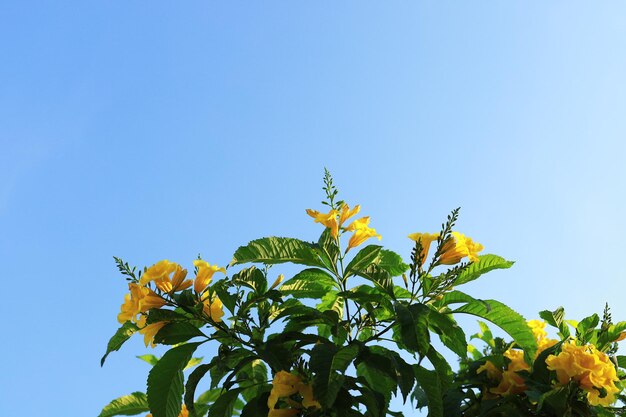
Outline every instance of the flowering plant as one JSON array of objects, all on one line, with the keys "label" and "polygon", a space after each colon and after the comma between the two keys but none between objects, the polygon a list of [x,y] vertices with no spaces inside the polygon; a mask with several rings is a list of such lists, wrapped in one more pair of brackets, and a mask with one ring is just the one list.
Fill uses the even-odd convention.
[{"label": "flowering plant", "polygon": [[[527,355],[513,343],[507,343],[501,338],[494,338],[487,325],[481,322],[481,331],[471,337],[481,340],[486,346],[482,352],[468,344],[472,358],[461,362],[461,368],[449,385],[449,390],[445,396],[450,416],[612,416],[625,413],[626,408],[615,406],[616,401],[626,399],[621,393],[623,388],[621,381],[625,378],[626,356],[616,356],[617,342],[626,338],[626,322],[613,323],[607,305],[602,320],[596,313],[578,322],[564,320],[564,309],[560,308],[554,311],[541,311],[540,316],[543,320],[530,320],[528,324],[535,336],[538,348],[533,356]],[[547,324],[556,328],[558,339],[549,338],[545,329]]]},{"label": "flowering plant", "polygon": [[[197,258],[191,275],[179,264],[164,259],[140,271],[115,257],[119,271],[127,278],[129,289],[117,318],[121,326],[109,342],[102,362],[135,333],[143,335],[146,346],[167,345],[172,347],[160,358],[149,354],[140,357],[153,365],[148,377],[146,393],[137,392],[115,399],[103,409],[99,417],[148,413],[154,417],[200,416],[219,417],[316,417],[401,416],[390,408],[394,396],[417,407],[428,407],[429,416],[494,415],[483,411],[508,408],[509,399],[516,396],[538,411],[548,410],[554,391],[563,386],[586,390],[589,396],[575,398],[591,407],[604,407],[617,395],[618,383],[608,371],[612,364],[599,355],[623,328],[603,320],[609,331],[592,333],[593,320],[581,320],[576,344],[566,341],[565,327],[559,328],[564,339],[548,347],[524,318],[497,300],[480,300],[456,289],[492,270],[508,268],[514,263],[495,255],[478,255],[484,247],[454,229],[459,209],[452,211],[438,233],[415,233],[408,235],[415,243],[407,265],[399,254],[375,244],[364,245],[367,240],[381,237],[370,225],[370,217],[358,217],[361,208],[340,201],[331,177],[327,171],[324,180],[326,212],[309,209],[306,213],[324,228],[314,243],[289,237],[268,237],[254,240],[236,250],[229,265],[222,267]],[[482,355],[467,342],[465,333],[455,320],[456,314],[470,314],[497,325],[513,339],[506,349],[502,340],[481,336],[492,349]],[[435,338],[463,360],[457,375],[435,345]],[[587,361],[588,354],[602,362],[597,372],[587,376],[574,372],[575,365]],[[287,279],[273,270],[286,262],[301,268]],[[217,353],[206,362],[193,356],[211,345]],[[535,385],[552,378],[550,372],[556,373],[560,387]],[[530,364],[546,362],[537,374]],[[562,325],[555,314],[549,323]],[[468,347],[474,356],[467,360]]]}]

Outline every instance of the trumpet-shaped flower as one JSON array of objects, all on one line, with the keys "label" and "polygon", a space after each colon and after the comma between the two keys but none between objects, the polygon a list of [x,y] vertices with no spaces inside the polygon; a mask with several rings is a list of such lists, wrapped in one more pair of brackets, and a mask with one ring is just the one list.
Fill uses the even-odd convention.
[{"label": "trumpet-shaped flower", "polygon": [[212,280],[213,275],[217,272],[221,272],[226,274],[225,268],[215,265],[211,265],[205,261],[201,260],[195,260],[194,264],[198,269],[198,271],[194,283],[194,289],[198,294],[205,290]]},{"label": "trumpet-shaped flower", "polygon": [[284,275],[283,274],[279,274],[277,278],[271,286],[270,289],[274,289],[275,288],[279,285],[281,284],[284,279]]},{"label": "trumpet-shaped flower", "polygon": [[352,222],[346,229],[348,231],[354,231],[354,233],[351,237],[348,244],[346,251],[351,249],[360,245],[368,239],[372,237],[376,237],[380,240],[382,238],[380,234],[377,234],[376,230],[368,226],[370,221],[369,217],[363,217]]},{"label": "trumpet-shaped flower", "polygon": [[158,331],[165,326],[169,322],[163,321],[158,322],[146,325],[146,326],[139,330],[139,333],[144,335],[144,342],[146,347],[150,346],[154,348],[155,347],[154,338]]},{"label": "trumpet-shaped flower", "polygon": [[223,309],[223,305],[220,299],[216,296],[211,298],[208,292],[203,295],[201,300],[203,303],[203,311],[206,316],[210,317],[213,321],[217,322],[221,322],[224,314]]},{"label": "trumpet-shaped flower", "polygon": [[151,309],[157,308],[157,309],[162,307],[167,303],[164,299],[154,292],[148,288],[148,293],[139,301],[140,310],[142,313],[146,312]]},{"label": "trumpet-shaped flower", "polygon": [[439,233],[413,233],[407,236],[411,239],[416,242],[421,242],[422,250],[421,252],[422,264],[424,263],[428,255],[429,250],[432,242],[437,240],[439,237]]},{"label": "trumpet-shaped flower", "polygon": [[140,285],[145,285],[151,281],[156,280],[163,279],[167,277],[172,273],[176,271],[178,264],[174,263],[167,260],[161,260],[145,270],[139,281]]},{"label": "trumpet-shaped flower", "polygon": [[189,280],[184,280],[187,274],[187,270],[182,268],[181,266],[177,264],[173,275],[171,280],[169,274],[163,276],[159,278],[154,279],[155,285],[162,291],[167,293],[171,293],[181,291],[190,287],[193,285],[193,281]]},{"label": "trumpet-shaped flower", "polygon": [[471,262],[475,262],[478,261],[478,253],[484,249],[483,245],[478,243],[458,232],[452,232],[452,237],[446,241],[442,249],[442,253],[438,262],[445,265],[452,265],[460,262],[463,257],[468,257]]},{"label": "trumpet-shaped flower", "polygon": [[[608,356],[591,345],[578,346],[573,343],[564,343],[561,347],[561,352],[556,355],[551,355],[546,358],[546,362],[548,369],[556,371],[558,383],[565,386],[571,380],[577,381],[580,387],[587,392],[587,399],[591,405],[610,406],[616,399],[616,394],[621,391],[614,383],[619,381],[615,367]],[[604,389],[606,395],[602,396],[600,389]]]},{"label": "trumpet-shaped flower", "polygon": [[350,209],[348,205],[344,204],[342,207],[339,221],[339,225],[340,227],[349,219],[360,212],[360,205],[356,205],[353,209]]},{"label": "trumpet-shaped flower", "polygon": [[123,323],[130,320],[136,323],[138,319],[137,317],[142,311],[142,301],[151,291],[147,288],[134,283],[129,283],[129,293],[125,295],[124,302],[121,306],[121,310],[117,317],[119,322]]},{"label": "trumpet-shaped flower", "polygon": [[337,220],[338,211],[333,209],[326,213],[321,213],[315,210],[307,209],[306,211],[309,216],[313,217],[315,222],[323,224],[327,228],[331,228],[331,234],[335,240],[338,236],[339,224]]}]

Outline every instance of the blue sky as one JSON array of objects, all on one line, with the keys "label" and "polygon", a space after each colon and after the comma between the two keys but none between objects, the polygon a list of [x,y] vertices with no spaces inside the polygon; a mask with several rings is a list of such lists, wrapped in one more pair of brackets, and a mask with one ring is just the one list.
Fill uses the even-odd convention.
[{"label": "blue sky", "polygon": [[384,2],[258,2],[20,1],[0,4],[0,165],[0,256],[8,292],[1,303],[3,332],[0,415],[94,416],[110,399],[144,387],[148,366],[133,358],[146,350],[137,338],[98,367],[107,340],[117,327],[116,316],[126,288],[111,259],[114,254],[142,267],[166,257],[189,266],[198,253],[213,263],[226,264],[239,244],[271,234],[314,239],[320,231],[303,210],[320,207],[323,167],[329,167],[346,201],[361,205],[388,247],[408,257],[411,231],[436,231],[451,208],[462,207],[458,229],[485,245],[487,251],[518,261],[512,270],[495,272],[465,288],[476,297],[500,299],[530,319],[540,310],[564,305],[570,318],[579,319],[612,304],[615,318],[626,319],[624,303],[624,165],[626,122],[626,6],[621,2]]}]

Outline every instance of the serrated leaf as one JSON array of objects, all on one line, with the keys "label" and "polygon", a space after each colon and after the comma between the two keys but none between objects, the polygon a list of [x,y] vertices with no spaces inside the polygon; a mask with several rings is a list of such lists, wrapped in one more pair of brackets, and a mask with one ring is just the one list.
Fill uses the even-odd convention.
[{"label": "serrated leaf", "polygon": [[443,412],[443,395],[444,393],[441,388],[441,383],[436,372],[431,370],[428,370],[419,365],[414,365],[415,376],[419,384],[419,386],[425,394],[427,399],[428,413],[428,417],[444,417]]},{"label": "serrated leaf", "polygon": [[146,395],[141,392],[133,392],[135,393],[120,397],[112,401],[106,406],[102,410],[98,417],[109,417],[121,415],[134,415],[149,411],[149,409]]},{"label": "serrated leaf", "polygon": [[267,417],[269,413],[269,409],[267,404],[269,395],[269,391],[271,390],[271,385],[260,386],[260,392],[254,397],[249,399],[246,404],[242,409],[240,417]]},{"label": "serrated leaf", "polygon": [[463,330],[450,315],[441,313],[433,309],[431,309],[429,313],[429,325],[439,337],[441,341],[447,348],[451,350],[461,358],[465,358],[467,354],[467,343],[466,336]]},{"label": "serrated leaf", "polygon": [[109,341],[107,345],[107,349],[104,355],[101,359],[101,365],[102,367],[107,357],[110,353],[114,351],[118,351],[121,347],[133,334],[139,330],[137,326],[133,322],[127,321],[119,328]]},{"label": "serrated leaf", "polygon": [[415,304],[406,306],[399,302],[394,304],[394,308],[397,314],[399,330],[402,342],[406,348],[413,352],[418,352],[422,357],[427,353],[430,346],[430,336],[428,328],[428,316],[431,309],[423,304]]},{"label": "serrated leaf", "polygon": [[212,405],[209,410],[208,417],[233,417],[233,410],[235,409],[239,394],[243,390],[240,388],[237,388],[224,392]]},{"label": "serrated leaf", "polygon": [[495,300],[475,300],[455,309],[453,313],[461,313],[474,315],[489,321],[498,326],[511,336],[520,348],[524,350],[526,358],[530,363],[534,357],[537,347],[535,338],[524,317],[507,306]]},{"label": "serrated leaf", "polygon": [[312,298],[317,299],[321,298],[328,292],[334,289],[339,289],[338,285],[330,275],[321,269],[314,268],[310,268],[302,271],[297,274],[292,278],[282,284],[279,289],[283,293],[291,295],[297,298]]},{"label": "serrated leaf", "polygon": [[334,291],[330,291],[325,295],[322,298],[321,302],[315,306],[321,312],[329,311],[333,311],[337,313],[338,318],[343,318],[344,301],[345,301],[343,297],[338,296],[338,292]]},{"label": "serrated leaf", "polygon": [[356,345],[349,345],[338,349],[332,344],[317,344],[311,351],[309,364],[312,371],[315,376],[313,382],[315,397],[319,400],[321,404],[331,408],[344,381],[344,373],[349,365],[355,359],[359,352],[359,347]]},{"label": "serrated leaf", "polygon": [[180,412],[182,404],[183,384],[183,369],[191,358],[193,353],[202,342],[181,345],[173,348],[166,352],[156,365],[151,370],[148,377],[147,390],[148,403],[153,417],[177,417]]},{"label": "serrated leaf", "polygon": [[368,245],[359,251],[346,267],[344,274],[344,278],[353,275],[357,274],[361,271],[365,270],[369,266],[373,264],[377,264],[380,260],[379,258],[382,248],[381,246],[375,245]]},{"label": "serrated leaf", "polygon": [[184,401],[189,412],[193,415],[195,415],[195,392],[198,384],[208,371],[214,366],[213,362],[208,364],[200,365],[189,375],[185,388]]},{"label": "serrated leaf", "polygon": [[379,257],[378,266],[382,269],[386,271],[393,277],[399,276],[405,272],[409,269],[409,265],[405,264],[401,256],[393,251],[382,249],[380,252]]},{"label": "serrated leaf", "polygon": [[325,267],[319,258],[312,244],[294,238],[276,237],[268,237],[251,241],[245,246],[238,248],[234,255],[231,265],[246,263],[278,264],[287,262],[310,266],[321,267]]},{"label": "serrated leaf", "polygon": [[513,261],[508,261],[499,256],[491,254],[478,256],[479,260],[470,264],[469,266],[464,269],[455,281],[455,285],[460,285],[475,280],[483,274],[496,269],[506,269],[511,267],[514,263]]}]

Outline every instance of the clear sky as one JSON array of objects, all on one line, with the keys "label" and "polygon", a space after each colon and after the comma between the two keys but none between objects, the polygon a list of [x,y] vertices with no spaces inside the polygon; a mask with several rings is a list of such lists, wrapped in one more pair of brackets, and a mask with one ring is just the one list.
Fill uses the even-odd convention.
[{"label": "clear sky", "polygon": [[273,235],[315,239],[320,231],[303,210],[320,207],[323,166],[330,168],[346,201],[360,204],[387,246],[409,258],[408,232],[435,231],[451,209],[462,206],[458,229],[485,245],[486,251],[517,261],[513,269],[495,272],[465,288],[477,298],[497,298],[531,319],[542,309],[564,305],[570,319],[600,311],[608,301],[617,319],[626,320],[624,250],[626,95],[626,3],[617,1],[595,2],[556,1],[484,2],[419,1],[359,2],[75,1],[3,1],[0,7],[0,251],[6,293],[1,304],[3,342],[0,346],[0,416],[94,417],[110,399],[145,387],[148,366],[133,357],[145,352],[139,337],[111,356],[103,369],[98,364],[108,339],[117,328],[116,316],[127,288],[112,262],[113,254],[143,267],[166,257],[189,266],[198,253],[211,262],[226,265],[237,246],[257,237]]}]

